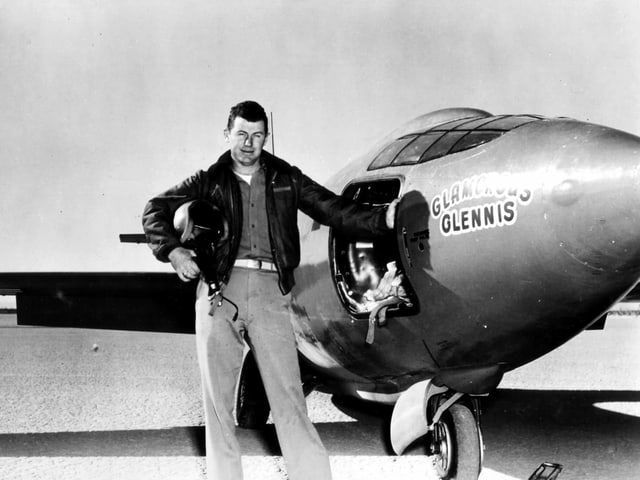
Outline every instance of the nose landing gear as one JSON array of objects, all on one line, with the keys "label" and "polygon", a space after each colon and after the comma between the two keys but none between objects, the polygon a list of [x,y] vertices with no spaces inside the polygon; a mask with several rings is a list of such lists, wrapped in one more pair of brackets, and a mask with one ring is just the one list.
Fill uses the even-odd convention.
[{"label": "nose landing gear", "polygon": [[434,385],[429,379],[415,384],[402,393],[395,404],[391,420],[390,437],[392,446],[396,454],[401,455],[415,440],[422,443],[438,477],[443,480],[477,480],[482,468],[483,454],[483,445],[479,422],[480,411],[477,397],[467,396],[459,392],[454,392],[447,388]]},{"label": "nose landing gear", "polygon": [[444,480],[477,480],[480,473],[482,460],[482,443],[481,434],[476,419],[470,409],[465,404],[457,403],[447,409],[433,426],[433,430],[426,436],[434,468],[438,476]]}]

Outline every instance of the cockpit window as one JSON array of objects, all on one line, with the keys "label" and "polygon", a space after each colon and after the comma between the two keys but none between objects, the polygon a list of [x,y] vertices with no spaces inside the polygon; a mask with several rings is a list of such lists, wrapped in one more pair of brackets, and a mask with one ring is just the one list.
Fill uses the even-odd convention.
[{"label": "cockpit window", "polygon": [[421,163],[430,160],[443,156],[449,153],[456,143],[464,137],[468,133],[465,131],[452,130],[444,133],[438,142],[437,142],[424,152],[421,158]]},{"label": "cockpit window", "polygon": [[425,131],[403,136],[389,144],[380,152],[369,166],[367,170],[373,170],[390,166],[409,165],[433,160],[449,154],[461,152],[489,142],[518,127],[543,119],[545,117],[534,115],[500,115],[502,116],[468,118],[456,120],[439,125]]},{"label": "cockpit window", "polygon": [[370,166],[369,169],[374,169],[383,167],[388,166],[403,148],[413,140],[416,138],[416,135],[409,135],[411,136],[402,137],[398,139],[390,144],[380,153],[379,153]]},{"label": "cockpit window", "polygon": [[414,164],[419,162],[423,153],[444,134],[440,132],[435,132],[433,133],[427,133],[417,137],[409,144],[398,153],[392,163],[394,165],[405,165]]},{"label": "cockpit window", "polygon": [[502,135],[503,132],[489,131],[471,131],[457,141],[450,150],[449,153],[456,153],[460,151],[466,150],[488,142]]}]

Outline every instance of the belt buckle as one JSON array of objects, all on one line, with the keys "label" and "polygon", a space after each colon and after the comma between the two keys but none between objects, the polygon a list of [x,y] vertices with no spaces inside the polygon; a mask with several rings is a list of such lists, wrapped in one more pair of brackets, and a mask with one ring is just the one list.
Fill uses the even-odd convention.
[{"label": "belt buckle", "polygon": [[260,260],[261,259],[242,259],[237,262],[241,265],[238,265],[246,268],[260,270],[266,270],[273,271],[274,269],[272,263]]},{"label": "belt buckle", "polygon": [[257,260],[258,269],[261,270],[268,271],[272,271],[274,270],[273,265],[273,263],[264,261],[262,260]]}]

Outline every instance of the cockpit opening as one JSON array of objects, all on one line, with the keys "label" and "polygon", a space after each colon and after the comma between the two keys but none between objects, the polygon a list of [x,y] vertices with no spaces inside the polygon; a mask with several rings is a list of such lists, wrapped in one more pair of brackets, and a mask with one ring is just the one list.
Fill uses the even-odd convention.
[{"label": "cockpit opening", "polygon": [[[360,239],[338,234],[332,230],[330,235],[331,255],[334,282],[340,298],[351,315],[356,318],[369,318],[384,308],[382,317],[414,314],[417,310],[417,298],[403,271],[396,235],[394,231],[381,238],[372,239]],[[398,196],[401,184],[398,178],[351,184],[344,190],[344,196],[372,205],[387,205]]]}]

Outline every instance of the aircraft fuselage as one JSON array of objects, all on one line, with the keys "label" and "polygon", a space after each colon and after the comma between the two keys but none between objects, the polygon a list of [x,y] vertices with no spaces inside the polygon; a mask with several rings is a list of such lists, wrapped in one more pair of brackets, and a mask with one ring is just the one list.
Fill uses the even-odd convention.
[{"label": "aircraft fuselage", "polygon": [[[360,188],[385,189],[384,183],[395,184],[402,199],[397,213],[394,258],[415,295],[413,309],[389,317],[384,327],[375,327],[375,342],[365,345],[369,319],[349,312],[339,294],[341,274],[334,232],[309,221],[302,222],[302,263],[297,272],[296,302],[300,310],[296,326],[301,353],[324,372],[352,384],[359,391],[393,394],[422,379],[435,377],[448,386],[467,393],[485,393],[496,386],[503,373],[547,353],[588,327],[634,286],[640,275],[640,214],[638,210],[640,139],[621,131],[568,119],[492,117],[484,112],[451,110],[449,122],[438,128],[441,112],[426,116],[391,137],[370,154],[337,174],[328,186],[336,192],[350,192]],[[505,129],[495,128],[495,137],[476,146],[429,159],[427,152],[450,135],[486,134],[494,124]],[[424,138],[431,128],[429,135],[441,135],[437,142]],[[368,245],[364,248],[388,250],[389,246]],[[424,154],[419,143],[429,146]]]}]

